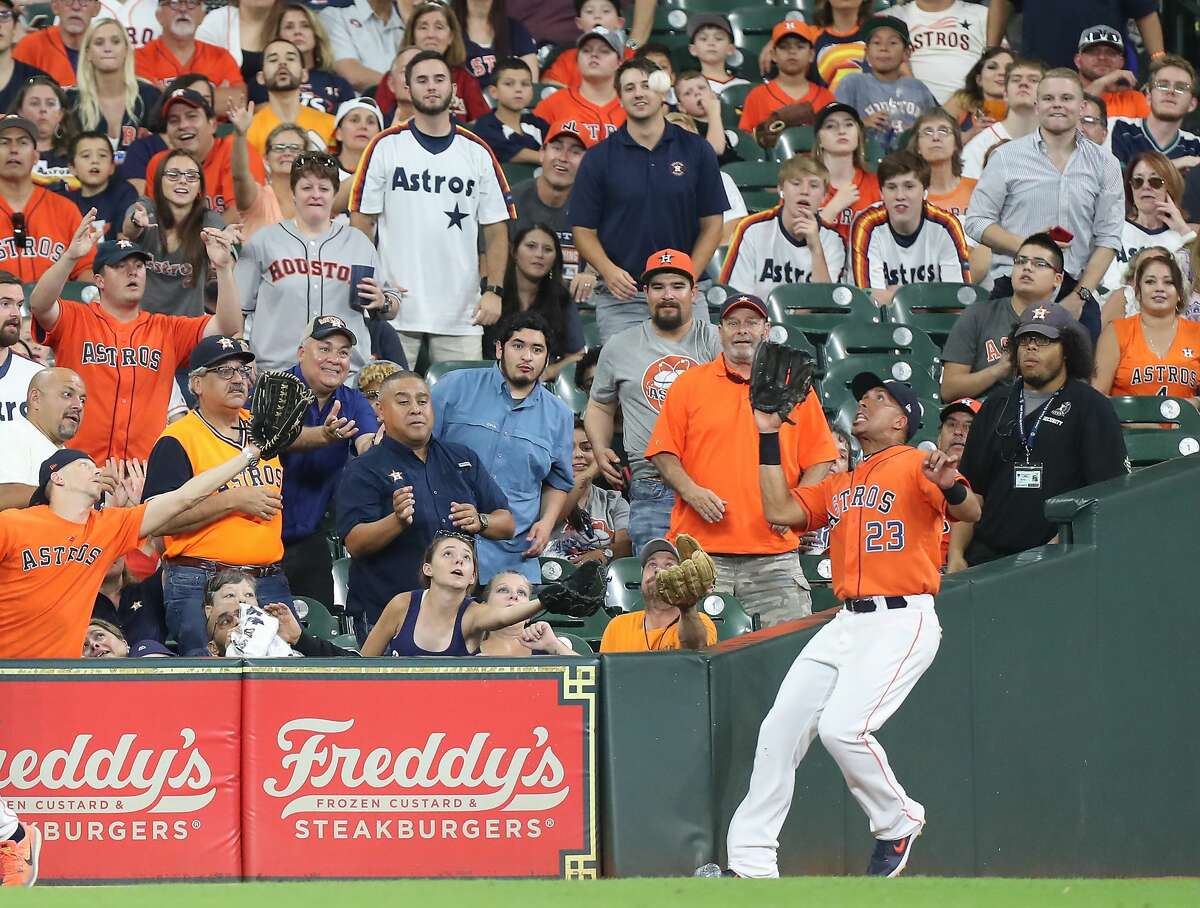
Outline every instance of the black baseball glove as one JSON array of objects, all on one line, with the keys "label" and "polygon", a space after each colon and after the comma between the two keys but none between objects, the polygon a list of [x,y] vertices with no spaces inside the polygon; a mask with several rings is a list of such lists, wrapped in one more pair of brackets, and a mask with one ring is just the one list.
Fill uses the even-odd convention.
[{"label": "black baseball glove", "polygon": [[780,344],[764,341],[759,347],[753,364],[750,385],[751,408],[767,413],[777,414],[785,422],[792,422],[787,418],[796,405],[804,401],[811,390],[817,364],[808,353]]},{"label": "black baseball glove", "polygon": [[293,374],[283,371],[267,371],[258,376],[250,406],[251,417],[249,431],[252,442],[260,449],[261,459],[266,460],[272,458],[292,444],[301,432],[304,415],[316,398],[304,382]]},{"label": "black baseball glove", "polygon": [[577,571],[564,581],[551,583],[542,586],[539,595],[540,603],[547,612],[578,618],[590,617],[598,612],[605,602],[606,582],[606,571],[597,561],[589,561],[580,566]]}]

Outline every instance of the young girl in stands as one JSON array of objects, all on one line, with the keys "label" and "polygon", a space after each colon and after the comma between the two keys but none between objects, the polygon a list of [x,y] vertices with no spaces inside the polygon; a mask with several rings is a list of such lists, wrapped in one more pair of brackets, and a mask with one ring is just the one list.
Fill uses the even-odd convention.
[{"label": "young girl in stands", "polygon": [[497,62],[509,57],[517,57],[528,65],[534,82],[538,81],[539,66],[536,43],[526,26],[507,15],[506,0],[453,0],[451,5],[464,30],[464,42],[466,54],[465,68],[478,82],[482,89],[493,83],[493,74]]},{"label": "young girl in stands", "polygon": [[815,121],[816,139],[812,155],[829,171],[830,188],[820,213],[823,221],[834,228],[842,237],[843,241],[848,241],[852,222],[859,212],[881,200],[878,180],[874,173],[867,171],[865,163],[865,134],[860,116],[854,108],[839,102],[827,106],[818,113]]},{"label": "young girl in stands", "polygon": [[69,111],[66,95],[63,89],[48,76],[33,76],[18,90],[10,112],[29,120],[37,127],[39,160],[35,164],[32,175],[35,183],[52,189],[65,188],[79,188],[72,176],[67,155],[69,143],[74,134],[79,131],[74,116]]},{"label": "young girl in stands", "polygon": [[[545,621],[526,623],[525,617],[503,627],[483,633],[478,654],[495,657],[527,657],[537,655],[577,655],[568,640],[556,636],[552,627]],[[532,597],[532,587],[529,580],[517,572],[501,572],[493,577],[486,587],[484,601],[503,610],[516,609],[524,614]]]},{"label": "young girl in stands", "polygon": [[[265,26],[270,40],[283,39],[291,41],[300,51],[307,76],[301,87],[301,104],[332,114],[343,104],[356,97],[357,93],[351,84],[332,69],[333,59],[331,46],[327,33],[315,12],[303,3],[292,2],[274,5]],[[257,79],[247,79],[249,98],[257,104],[268,101],[266,87],[258,83]]]},{"label": "young girl in stands", "polygon": [[831,91],[835,91],[839,81],[847,74],[864,71],[865,43],[859,36],[859,29],[871,12],[874,0],[814,0],[812,22],[822,30],[814,43],[815,64],[821,80]]},{"label": "young girl in stands", "polygon": [[956,92],[946,101],[944,108],[955,120],[962,134],[962,145],[967,142],[983,129],[1003,120],[1007,114],[1007,105],[1005,99],[1005,87],[1007,68],[1016,59],[1008,49],[996,47],[988,49],[965,76],[963,88]]}]

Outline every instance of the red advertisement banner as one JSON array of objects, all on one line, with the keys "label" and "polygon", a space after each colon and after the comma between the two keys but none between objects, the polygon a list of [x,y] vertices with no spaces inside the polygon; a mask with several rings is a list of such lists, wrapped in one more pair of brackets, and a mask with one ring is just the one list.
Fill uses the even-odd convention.
[{"label": "red advertisement banner", "polygon": [[162,879],[235,879],[241,876],[240,744],[241,728],[240,667],[143,667],[61,668],[48,663],[34,667],[0,666],[0,795],[24,821],[40,827],[45,841],[40,878],[45,881],[104,881]]},{"label": "red advertisement banner", "polygon": [[594,768],[595,662],[572,665],[454,664],[388,666],[246,665],[243,678],[244,705],[243,780],[244,874],[248,878],[312,877],[595,877],[598,869]]}]

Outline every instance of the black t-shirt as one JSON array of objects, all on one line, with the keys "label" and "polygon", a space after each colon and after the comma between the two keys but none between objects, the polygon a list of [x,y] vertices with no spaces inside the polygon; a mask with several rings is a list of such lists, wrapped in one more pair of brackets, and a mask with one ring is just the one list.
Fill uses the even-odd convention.
[{"label": "black t-shirt", "polygon": [[1128,473],[1127,454],[1119,422],[1108,398],[1080,380],[1069,380],[1063,388],[1045,404],[1025,414],[1026,438],[1040,414],[1045,411],[1032,446],[1030,462],[1042,465],[1041,489],[1015,489],[1014,467],[1026,459],[1017,425],[1021,398],[1020,381],[1014,381],[1006,389],[998,387],[987,400],[973,422],[959,469],[984,502],[982,517],[975,527],[974,538],[999,553],[1013,554],[1051,541],[1056,529],[1046,520],[1043,507],[1048,498]]},{"label": "black t-shirt", "polygon": [[7,84],[0,88],[0,115],[8,113],[12,106],[20,89],[30,78],[48,75],[43,71],[19,60],[13,60],[13,72]]}]

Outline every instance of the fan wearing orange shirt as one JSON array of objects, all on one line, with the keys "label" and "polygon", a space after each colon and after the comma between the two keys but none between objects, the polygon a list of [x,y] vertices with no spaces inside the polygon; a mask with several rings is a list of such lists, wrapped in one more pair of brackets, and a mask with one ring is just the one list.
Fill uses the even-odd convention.
[{"label": "fan wearing orange shirt", "polygon": [[623,33],[601,27],[596,27],[582,35],[577,42],[579,70],[582,79],[578,86],[557,91],[542,100],[534,109],[534,114],[549,123],[562,122],[586,137],[589,144],[601,141],[617,130],[627,119],[620,101],[615,80],[617,69],[622,63],[625,46]]},{"label": "fan wearing orange shirt", "polygon": [[834,474],[815,486],[790,489],[783,466],[779,415],[754,411],[759,434],[759,480],[767,520],[804,530],[829,525],[834,590],[844,606],[808,643],[791,666],[760,729],[749,791],[730,822],[727,841],[730,872],[742,877],[778,877],[778,835],[790,807],[798,764],[818,734],[868,818],[876,843],[867,874],[894,878],[906,868],[914,840],[925,824],[925,808],[905,792],[874,735],[900,706],[936,656],[941,634],[933,599],[939,588],[940,543],[944,516],[973,523],[980,515],[980,501],[956,471],[957,458],[938,451],[927,454],[907,445],[921,424],[921,404],[915,392],[906,384],[861,372],[851,384],[859,403],[852,429],[865,457],[851,472]]},{"label": "fan wearing orange shirt", "polygon": [[1126,56],[1124,40],[1120,32],[1110,26],[1096,25],[1083,30],[1080,36],[1077,53],[1074,59],[1075,67],[1079,74],[1085,91],[1104,100],[1109,117],[1125,117],[1140,119],[1150,115],[1150,107],[1147,95],[1137,89],[1137,77],[1126,68]]},{"label": "fan wearing orange shirt", "polygon": [[[140,466],[132,462],[117,484],[107,480],[98,465],[82,451],[65,448],[54,453],[40,466],[39,485],[28,508],[6,511],[0,523],[0,659],[80,658],[92,609],[109,567],[148,536],[156,535],[171,520],[212,493],[258,460],[258,449],[249,444],[227,460],[196,476],[175,490],[135,507],[122,506],[141,499],[143,475]],[[96,511],[95,506],[106,492],[113,492],[112,505]]]},{"label": "fan wearing orange shirt", "polygon": [[195,33],[206,13],[206,8],[200,0],[160,0],[155,15],[161,27],[161,35],[135,50],[135,74],[161,89],[169,82],[186,73],[193,72],[203,73],[214,86],[215,109],[223,112],[231,105],[242,106],[246,105],[246,90],[243,76],[237,62],[227,49],[196,40]]},{"label": "fan wearing orange shirt", "polygon": [[881,200],[880,186],[876,175],[865,168],[865,134],[863,124],[857,110],[846,104],[836,102],[825,107],[817,114],[815,125],[816,137],[812,156],[824,165],[829,173],[829,189],[820,213],[822,221],[835,229],[845,242],[849,242],[851,227],[858,214]]},{"label": "fan wearing orange shirt", "polygon": [[[619,0],[574,0],[576,13],[575,23],[581,33],[586,33],[599,26],[615,32],[623,32],[626,24],[619,8]],[[579,51],[575,48],[567,48],[560,53],[542,74],[540,81],[545,84],[577,88],[581,82],[578,60]],[[624,59],[631,59],[634,55],[633,48],[626,47],[623,55]]]},{"label": "fan wearing orange shirt", "polygon": [[76,85],[76,72],[70,54],[79,55],[84,34],[93,18],[101,13],[100,0],[58,0],[50,5],[57,20],[56,24],[27,33],[12,49],[12,59],[35,67],[50,76],[65,89]]},{"label": "fan wearing orange shirt", "polygon": [[1173,256],[1162,252],[1143,255],[1135,271],[1133,284],[1140,311],[1134,315],[1116,320],[1105,327],[1097,343],[1094,388],[1109,396],[1165,396],[1189,399],[1200,408],[1200,323],[1182,319],[1181,311],[1189,299],[1180,267]]},{"label": "fan wearing orange shirt", "polygon": [[772,48],[779,71],[778,78],[752,89],[746,97],[738,127],[742,130],[751,132],[781,108],[794,104],[806,103],[810,105],[814,114],[835,100],[829,89],[809,82],[806,76],[813,59],[813,43],[817,30],[797,19],[788,19],[775,26],[772,33]]},{"label": "fan wearing orange shirt", "polygon": [[[748,613],[759,615],[763,627],[805,617],[812,612],[809,588],[797,556],[799,537],[788,526],[772,526],[765,518],[756,474],[757,460],[749,386],[754,357],[770,328],[766,307],[757,296],[731,296],[722,310],[719,328],[722,353],[712,362],[694,367],[676,380],[665,399],[645,453],[676,493],[668,536],[675,538],[682,532],[693,536],[713,559],[719,576],[715,590],[737,596]],[[812,394],[795,407],[781,433],[785,476],[789,486],[810,486],[824,479],[838,453],[817,395]]]}]

